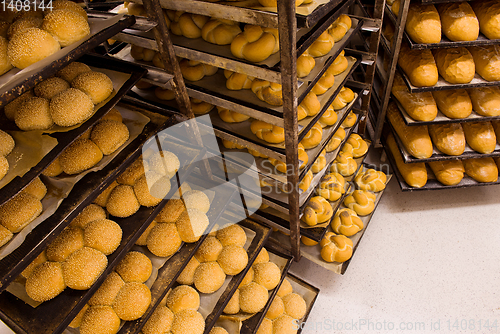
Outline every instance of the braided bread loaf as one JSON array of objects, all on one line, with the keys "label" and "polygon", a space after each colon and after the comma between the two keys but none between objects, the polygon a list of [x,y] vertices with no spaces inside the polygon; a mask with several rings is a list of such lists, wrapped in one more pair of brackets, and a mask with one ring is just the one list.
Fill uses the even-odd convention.
[{"label": "braided bread loaf", "polygon": [[228,149],[242,149],[246,148],[244,146],[228,140],[224,139],[222,139],[223,146]]},{"label": "braided bread loaf", "polygon": [[304,209],[301,219],[305,223],[310,226],[314,226],[321,223],[325,222],[331,218],[333,214],[333,210],[330,204],[327,200],[320,196],[316,196],[311,198],[307,205]]},{"label": "braided bread loaf", "polygon": [[367,169],[366,171],[358,173],[355,178],[355,182],[358,188],[362,190],[369,190],[374,192],[378,192],[384,190],[387,179],[386,175],[383,172],[372,169]]},{"label": "braided bread loaf", "polygon": [[[299,169],[300,169],[304,168],[307,164],[309,159],[307,154],[302,144],[298,143],[298,159],[303,162],[299,165]],[[271,158],[267,158],[276,168],[279,171],[286,174],[287,172],[287,166],[286,162]]]},{"label": "braided bread loaf", "polygon": [[319,185],[316,191],[317,195],[321,196],[329,201],[334,202],[341,198],[341,197],[345,192],[345,180],[343,176],[338,173],[334,172],[324,176]]},{"label": "braided bread loaf", "polygon": [[349,176],[353,174],[357,169],[357,164],[353,157],[351,153],[349,152],[340,151],[331,166],[329,171],[339,173],[344,176]]},{"label": "braided bread loaf", "polygon": [[172,13],[172,11],[167,11],[167,15],[171,20],[170,29],[173,34],[193,39],[198,38],[202,36],[202,28],[207,22],[210,18],[206,16],[195,14],[179,12]]},{"label": "braided bread loaf", "polygon": [[217,67],[202,63],[194,60],[182,59],[179,64],[183,76],[186,80],[193,81],[197,81],[202,79],[206,76],[214,75],[218,69]]},{"label": "braided bread loaf", "polygon": [[331,225],[333,231],[338,234],[341,234],[348,237],[354,235],[363,229],[364,225],[361,219],[357,216],[356,212],[348,208],[345,208],[338,211],[337,212],[332,220]]},{"label": "braided bread loaf", "polygon": [[194,98],[191,97],[190,100],[193,113],[197,115],[202,115],[207,113],[211,111],[214,107],[215,106],[207,102]]},{"label": "braided bread loaf", "polygon": [[350,209],[355,211],[358,215],[363,216],[369,215],[374,209],[374,204],[376,199],[376,195],[368,191],[359,190],[355,190],[351,195],[347,196],[344,200],[344,205]]},{"label": "braided bread loaf", "polygon": [[246,115],[224,108],[217,106],[218,113],[220,118],[225,122],[230,123],[236,123],[245,121],[249,119],[250,117]]},{"label": "braided bread loaf", "polygon": [[342,149],[342,151],[351,153],[352,154],[354,158],[358,158],[362,156],[367,153],[368,149],[368,146],[366,142],[362,137],[355,133],[354,133],[350,135]]},{"label": "braided bread loaf", "polygon": [[323,259],[327,262],[337,262],[341,263],[347,261],[352,257],[353,249],[353,244],[352,240],[343,235],[337,235],[332,232],[327,232],[323,238],[320,243],[321,248],[321,255]]},{"label": "braided bread loaf", "polygon": [[246,74],[235,72],[233,72],[229,70],[224,70],[224,75],[227,80],[226,81],[226,87],[230,90],[234,90],[251,89],[253,81],[256,78],[248,76]]},{"label": "braided bread loaf", "polygon": [[241,30],[238,23],[234,21],[223,19],[211,19],[204,24],[201,30],[201,37],[206,41],[213,44],[222,45],[227,45],[231,43],[237,35],[241,33]]},{"label": "braided bread loaf", "polygon": [[258,120],[254,120],[251,124],[251,129],[252,133],[256,135],[260,139],[270,143],[276,144],[284,141],[284,129],[280,127]]},{"label": "braided bread loaf", "polygon": [[259,79],[255,79],[252,84],[251,88],[255,95],[261,100],[271,105],[276,106],[280,106],[283,104],[282,91],[282,86],[279,84]]},{"label": "braided bread loaf", "polygon": [[279,50],[279,45],[278,30],[274,28],[263,28],[259,26],[247,24],[244,28],[244,31],[235,37],[231,44],[231,52],[235,57],[247,60],[251,62],[260,62],[266,59],[271,55],[275,53]]}]

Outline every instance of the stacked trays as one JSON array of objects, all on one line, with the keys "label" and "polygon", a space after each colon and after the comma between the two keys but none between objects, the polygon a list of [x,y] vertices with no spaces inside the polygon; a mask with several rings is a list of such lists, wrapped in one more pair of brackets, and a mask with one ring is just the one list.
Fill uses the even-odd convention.
[{"label": "stacked trays", "polygon": [[[432,119],[415,119],[405,108],[404,103],[395,96],[393,88],[391,99],[387,112],[396,111],[403,124],[399,128],[410,133],[416,129],[444,127],[454,127],[459,134],[466,127],[471,128],[471,124],[477,123],[467,138],[462,134],[458,135],[465,144],[465,148],[456,155],[451,155],[441,152],[436,146],[435,138],[432,138],[432,154],[417,158],[411,154],[397,133],[393,124],[388,120],[383,135],[383,140],[386,147],[390,147],[393,139],[386,139],[389,134],[394,137],[396,145],[391,149],[386,149],[391,163],[395,171],[395,175],[403,191],[428,190],[454,188],[496,184],[498,180],[494,171],[499,162],[500,152],[500,140],[489,123],[494,125],[500,121],[500,113],[488,113],[483,110],[475,110],[479,105],[480,97],[472,97],[471,92],[481,89],[498,89],[500,81],[494,80],[486,80],[476,72],[471,81],[467,83],[450,83],[441,76],[441,70],[437,83],[432,86],[415,86],[401,67],[397,64],[395,82],[398,86],[397,90],[403,92],[395,95],[405,94],[420,95],[424,100],[424,93],[426,101],[433,100],[437,101],[437,116]],[[411,37],[404,28],[402,44],[406,44],[412,52],[426,52],[430,49],[436,59],[436,52],[441,52],[445,49],[484,47],[497,47],[500,43],[500,39],[488,39],[480,30],[478,39],[470,41],[452,41],[443,33],[440,43],[416,43]],[[464,104],[472,105],[472,112],[464,112],[463,116],[454,116],[441,109],[445,106],[445,96],[454,93],[458,94],[453,103],[460,99]],[[482,151],[472,144],[471,134],[477,135],[482,131],[477,128],[481,124],[491,130],[483,133],[488,133],[491,149]],[[447,181],[435,175],[433,171],[450,165],[456,176],[455,181]],[[381,60],[377,65],[377,72],[383,83],[387,80],[388,75]],[[397,18],[387,4],[385,10],[389,23],[396,24]],[[383,35],[381,39],[386,52],[391,53],[389,37]],[[488,170],[488,177],[482,178],[474,173],[480,164],[483,171]],[[421,181],[411,181],[408,169],[419,175]],[[429,5],[456,1],[421,1],[422,5]],[[375,108],[380,110],[381,99],[373,101]],[[403,173],[396,165],[408,164]],[[489,102],[494,103],[493,97],[489,101],[483,97],[483,103]],[[497,140],[496,147],[493,143],[495,136]],[[440,104],[436,95],[441,97]],[[432,170],[429,163],[433,164]]]}]

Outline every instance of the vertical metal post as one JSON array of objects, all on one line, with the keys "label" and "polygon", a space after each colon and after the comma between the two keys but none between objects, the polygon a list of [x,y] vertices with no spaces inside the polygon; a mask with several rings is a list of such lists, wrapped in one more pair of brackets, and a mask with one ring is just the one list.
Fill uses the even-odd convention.
[{"label": "vertical metal post", "polygon": [[390,97],[391,90],[393,83],[401,45],[403,33],[405,28],[409,5],[410,5],[410,0],[402,0],[402,5],[400,9],[393,39],[391,46],[392,56],[390,61],[388,74],[382,99],[381,108],[377,116],[377,123],[375,126],[375,133],[374,144],[380,146],[380,139],[385,119],[385,116]]},{"label": "vertical metal post", "polygon": [[298,189],[299,177],[298,144],[297,94],[296,43],[296,36],[297,26],[295,14],[295,0],[277,0],[279,40],[280,44],[281,70],[281,78],[283,98],[283,110],[285,137],[287,174],[287,187],[289,202],[290,232],[292,250],[292,254],[297,262],[300,260],[300,233],[299,210],[299,193]]},{"label": "vertical metal post", "polygon": [[143,4],[150,19],[157,23],[157,25],[153,30],[160,54],[165,68],[174,75],[174,79],[172,81],[172,88],[174,92],[175,98],[181,112],[190,118],[194,118],[186,88],[179,65],[177,61],[164,16],[163,11],[158,0],[143,0]]}]

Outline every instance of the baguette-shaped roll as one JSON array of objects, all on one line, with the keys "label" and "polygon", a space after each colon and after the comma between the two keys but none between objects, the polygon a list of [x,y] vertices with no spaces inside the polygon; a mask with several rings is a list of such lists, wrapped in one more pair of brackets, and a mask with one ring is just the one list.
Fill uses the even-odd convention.
[{"label": "baguette-shaped roll", "polygon": [[387,138],[387,145],[393,156],[397,167],[400,173],[404,179],[406,183],[412,187],[420,188],[424,186],[427,182],[427,171],[424,163],[417,163],[405,164],[400,153],[392,133],[391,132]]},{"label": "baguette-shaped roll", "polygon": [[500,116],[500,88],[495,86],[493,87],[483,87],[473,88],[468,90],[474,111],[480,115],[485,116]]},{"label": "baguette-shaped roll", "polygon": [[464,133],[462,128],[459,123],[451,123],[447,124],[432,124],[428,126],[429,131],[432,141],[439,151],[445,154],[450,155],[460,155],[464,153],[466,143]]},{"label": "baguette-shaped roll", "polygon": [[488,46],[482,46],[470,47],[468,48],[474,59],[476,71],[481,77],[488,81],[500,81],[500,46],[496,45],[490,45]]},{"label": "baguette-shaped roll", "polygon": [[354,100],[355,96],[354,92],[349,88],[347,87],[342,87],[340,91],[336,97],[333,101],[331,105],[334,109],[335,110],[339,110],[345,107]]},{"label": "baguette-shaped roll", "polygon": [[329,67],[328,66],[327,72],[333,75],[337,75],[343,72],[347,69],[348,65],[348,61],[346,57],[344,55],[344,50],[341,51],[341,52]]},{"label": "baguette-shaped roll", "polygon": [[497,142],[499,142],[500,144],[500,121],[492,121],[491,123],[494,129],[497,140]]},{"label": "baguette-shaped roll", "polygon": [[231,44],[231,53],[236,57],[253,62],[260,62],[268,58],[272,54],[276,53],[279,49],[278,29],[272,28],[263,28],[259,26],[247,24],[244,28],[244,31],[234,38]]},{"label": "baguette-shaped roll", "polygon": [[320,57],[325,55],[331,51],[335,42],[333,37],[327,32],[329,31],[324,31],[313,43],[308,49],[309,54],[314,57]]},{"label": "baguette-shaped roll", "polygon": [[317,95],[321,95],[325,93],[333,86],[335,82],[335,78],[332,74],[327,71],[326,71],[313,87],[312,92]]},{"label": "baguette-shaped roll", "polygon": [[487,158],[469,159],[463,161],[466,174],[471,177],[475,180],[479,182],[496,182],[498,179],[498,168],[493,158],[489,157],[485,157]]},{"label": "baguette-shaped roll", "polygon": [[471,99],[468,94],[466,90],[462,89],[455,90],[451,90],[433,91],[432,94],[435,100],[440,111],[446,116],[450,118],[456,119],[467,118],[472,112],[472,104]]},{"label": "baguette-shaped roll", "polygon": [[467,122],[462,124],[462,125],[467,143],[472,149],[480,153],[487,154],[491,153],[495,150],[496,144],[496,137],[493,126],[490,122],[481,122],[473,123]]},{"label": "baguette-shaped roll", "polygon": [[404,122],[395,104],[391,103],[387,110],[387,116],[389,120],[407,151],[416,158],[421,159],[432,157],[433,149],[431,139],[429,135],[427,126],[407,126]]},{"label": "baguette-shaped roll", "polygon": [[305,77],[310,74],[310,73],[315,66],[315,61],[313,57],[309,54],[307,50],[299,57],[297,59],[297,76],[300,78]]},{"label": "baguette-shaped roll", "polygon": [[403,107],[410,117],[418,121],[433,121],[437,115],[438,109],[435,100],[430,92],[412,93],[409,92],[402,78],[399,74],[395,74],[393,86],[391,91],[392,93]]},{"label": "baguette-shaped roll", "polygon": [[483,33],[487,38],[492,39],[500,39],[500,3],[496,0],[482,0],[480,1],[474,1],[470,3],[478,19],[481,33]]},{"label": "baguette-shaped roll", "polygon": [[413,41],[417,43],[439,43],[441,40],[441,22],[438,11],[434,5],[426,5],[410,4],[406,23],[405,30]]},{"label": "baguette-shaped roll", "polygon": [[431,50],[411,50],[406,44],[402,44],[400,54],[398,59],[398,63],[411,81],[412,85],[419,87],[434,86],[438,80],[438,70],[433,56]]},{"label": "baguette-shaped roll", "polygon": [[452,186],[460,183],[463,178],[465,170],[463,164],[461,160],[447,160],[443,161],[434,161],[428,163],[435,176],[438,181],[444,185]]},{"label": "baguette-shaped roll", "polygon": [[333,38],[335,42],[337,42],[341,40],[345,35],[350,28],[351,28],[352,24],[351,20],[349,16],[345,14],[341,14],[332,24],[329,28],[328,32]]},{"label": "baguette-shaped roll", "polygon": [[452,41],[473,41],[477,39],[479,35],[479,22],[475,14],[470,5],[466,2],[457,2],[453,3],[439,4],[437,8],[441,18],[442,30],[446,37]]},{"label": "baguette-shaped roll", "polygon": [[454,84],[462,84],[469,83],[474,78],[475,72],[475,65],[473,57],[467,49],[463,47],[458,48],[440,49],[433,50],[434,58],[440,75],[448,82]]}]

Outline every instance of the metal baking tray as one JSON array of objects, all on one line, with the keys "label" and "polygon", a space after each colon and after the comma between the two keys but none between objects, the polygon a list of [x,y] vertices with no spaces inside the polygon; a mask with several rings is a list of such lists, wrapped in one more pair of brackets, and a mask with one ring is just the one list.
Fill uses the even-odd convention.
[{"label": "metal baking tray", "polygon": [[[19,333],[62,333],[68,325],[103,282],[106,277],[135,243],[150,223],[155,218],[177,189],[191,173],[194,167],[193,162],[198,161],[205,155],[205,149],[201,149],[186,143],[177,143],[169,140],[169,150],[178,156],[181,163],[181,168],[171,180],[172,188],[167,196],[156,207],[142,207],[132,216],[125,218],[109,217],[121,226],[123,234],[121,243],[115,252],[108,256],[108,266],[90,289],[81,291],[68,288],[55,298],[34,308],[9,293],[0,293],[0,317],[9,327],[13,328]],[[59,232],[87,205],[96,198],[105,187],[92,179],[102,179],[90,174],[86,181],[78,183],[70,195],[58,209],[64,209],[74,206],[74,196],[85,198],[76,209],[69,213],[63,221],[57,228]],[[112,182],[120,172],[128,165],[121,164],[118,158],[105,169],[112,176],[106,175],[101,178],[106,178],[106,185]],[[142,153],[142,141],[131,153],[124,150],[120,155],[130,154],[126,160],[129,164]],[[149,139],[151,134],[139,136],[142,140]],[[169,126],[178,123],[171,120],[165,126]],[[37,246],[39,254],[45,247]],[[45,237],[45,245],[50,242],[49,237]],[[34,323],[32,319],[38,319]],[[51,235],[55,237],[55,232]],[[22,260],[26,260],[26,256]]]},{"label": "metal baking tray", "polygon": [[229,184],[222,185],[221,182],[215,182],[203,177],[197,173],[192,173],[184,180],[189,184],[195,184],[198,188],[209,189],[213,187],[218,187],[207,215],[211,224],[206,228],[206,232],[197,243],[183,243],[179,251],[174,254],[159,270],[157,278],[151,288],[151,303],[142,317],[134,321],[126,321],[118,333],[120,334],[131,333],[138,333],[150,317],[169,290],[175,286],[177,278],[185,267],[201,244],[215,225],[221,225],[219,220],[225,212],[228,205],[237,192],[236,188]]},{"label": "metal baking tray", "polygon": [[3,107],[11,101],[25,92],[29,90],[42,81],[50,77],[69,63],[76,60],[96,47],[103,42],[112,37],[124,29],[131,26],[135,23],[135,18],[132,16],[126,16],[122,18],[115,24],[99,32],[77,47],[69,52],[60,59],[56,60],[49,64],[39,71],[30,75],[17,85],[6,91],[2,91],[0,95],[0,107]]},{"label": "metal baking tray", "polygon": [[437,180],[429,166],[426,163],[427,175],[428,177],[427,182],[424,186],[419,188],[413,187],[407,184],[404,179],[396,165],[394,158],[390,150],[386,150],[386,152],[394,174],[395,175],[400,187],[403,192],[425,191],[428,190],[439,190],[446,189],[465,188],[479,186],[496,185],[500,184],[500,179],[496,182],[490,182],[486,183],[482,182],[479,182],[468,176],[464,172],[464,177],[459,184],[450,186],[444,185]]},{"label": "metal baking tray", "polygon": [[464,154],[456,156],[447,155],[442,153],[433,145],[433,153],[430,158],[420,159],[414,157],[407,151],[396,132],[393,128],[391,124],[389,124],[390,128],[393,133],[400,152],[402,156],[405,163],[417,163],[434,161],[453,160],[462,160],[476,158],[492,157],[496,157],[500,156],[500,144],[497,143],[495,149],[492,153],[486,154],[479,153],[474,151],[466,142]]},{"label": "metal baking tray", "polygon": [[[131,74],[131,76],[113,97],[90,118],[75,129],[65,132],[52,133],[48,136],[57,139],[58,144],[47,154],[43,158],[37,165],[21,177],[17,176],[11,182],[0,189],[0,204],[4,203],[23,189],[35,178],[40,175],[42,171],[54,161],[61,152],[82,134],[95,124],[101,118],[115,106],[120,100],[135,84],[146,72],[144,69],[136,65],[132,64],[108,57],[93,55],[85,55],[77,60],[83,62],[90,66],[109,69],[114,71]],[[5,129],[12,125],[13,122],[7,121],[2,119],[2,128]]]},{"label": "metal baking tray", "polygon": [[446,116],[438,109],[438,113],[435,119],[431,121],[417,121],[410,117],[406,111],[396,98],[392,95],[392,99],[396,104],[406,125],[410,126],[414,126],[436,124],[460,123],[469,122],[480,122],[493,121],[500,120],[500,116],[482,116],[473,111],[467,118],[453,119]]}]

